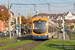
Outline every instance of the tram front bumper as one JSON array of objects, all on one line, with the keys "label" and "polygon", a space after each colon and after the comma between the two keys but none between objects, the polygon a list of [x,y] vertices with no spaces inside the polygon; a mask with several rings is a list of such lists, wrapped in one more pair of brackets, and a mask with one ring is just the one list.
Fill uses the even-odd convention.
[{"label": "tram front bumper", "polygon": [[48,35],[46,36],[32,36],[32,39],[48,39]]}]

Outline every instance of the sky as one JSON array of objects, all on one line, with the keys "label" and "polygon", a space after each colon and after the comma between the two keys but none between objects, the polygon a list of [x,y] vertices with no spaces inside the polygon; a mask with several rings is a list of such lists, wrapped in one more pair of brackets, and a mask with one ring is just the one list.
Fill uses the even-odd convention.
[{"label": "sky", "polygon": [[[74,9],[75,9],[74,4],[75,3],[75,0],[10,0],[10,4],[12,4],[11,9],[10,9],[14,13],[14,17],[16,17],[17,16],[17,13],[16,13],[18,9],[18,13],[20,13],[21,15],[25,16],[26,19],[29,13],[30,14],[30,9],[31,9],[31,14],[32,16],[36,14],[36,10],[39,10],[39,13],[47,13],[47,14],[58,14],[58,13],[65,13],[65,12],[71,11],[72,13],[75,13],[75,12],[74,12],[75,10]],[[5,4],[8,9],[8,0],[0,0],[0,6],[1,4]],[[20,4],[41,4],[41,5],[35,5],[35,6],[34,5],[15,5],[11,3],[18,3],[18,4],[20,3]],[[49,3],[49,5],[44,3]],[[50,6],[49,6],[50,5]]]}]

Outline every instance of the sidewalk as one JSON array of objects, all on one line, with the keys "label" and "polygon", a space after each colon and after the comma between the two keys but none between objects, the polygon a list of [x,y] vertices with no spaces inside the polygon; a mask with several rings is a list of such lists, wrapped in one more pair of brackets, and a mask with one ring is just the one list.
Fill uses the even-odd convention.
[{"label": "sidewalk", "polygon": [[[63,33],[59,33],[59,37],[58,38],[59,40],[63,40]],[[70,40],[69,36],[66,34],[65,39],[66,40]]]},{"label": "sidewalk", "polygon": [[[11,39],[16,39],[18,37],[16,36],[12,36],[11,35]],[[10,37],[5,38],[3,39],[4,38],[0,39],[1,42],[1,40],[5,40],[10,39]]]},{"label": "sidewalk", "polygon": [[[11,39],[17,39],[19,37],[17,36],[12,36],[11,35]],[[25,35],[20,36],[23,37],[31,35],[32,34],[27,34]],[[3,40],[5,40],[10,39],[10,37],[5,38],[7,39],[0,39],[0,41]]]},{"label": "sidewalk", "polygon": [[59,35],[58,39],[49,39],[52,40],[57,40],[69,41],[75,41],[75,40],[70,40],[69,36],[66,34],[65,39],[66,40],[63,40],[63,33],[59,33]]}]

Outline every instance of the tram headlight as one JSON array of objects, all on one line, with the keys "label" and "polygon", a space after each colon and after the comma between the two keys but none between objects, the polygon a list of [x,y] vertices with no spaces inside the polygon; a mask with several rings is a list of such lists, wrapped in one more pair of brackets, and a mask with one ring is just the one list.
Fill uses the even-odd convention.
[{"label": "tram headlight", "polygon": [[44,35],[47,36],[47,34]]}]

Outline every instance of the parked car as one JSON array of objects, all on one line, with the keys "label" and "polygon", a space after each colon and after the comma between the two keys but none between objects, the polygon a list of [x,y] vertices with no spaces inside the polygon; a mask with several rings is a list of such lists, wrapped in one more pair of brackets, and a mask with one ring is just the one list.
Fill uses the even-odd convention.
[{"label": "parked car", "polygon": [[0,31],[0,37],[6,36],[6,35],[5,31],[1,32],[3,31]]},{"label": "parked car", "polygon": [[0,37],[4,36],[3,35],[3,32],[1,30],[0,32]]},{"label": "parked car", "polygon": [[6,32],[8,31],[3,31],[5,36],[7,36]]},{"label": "parked car", "polygon": [[[5,35],[6,34],[8,37],[10,35],[9,32],[10,31],[6,31]],[[15,31],[11,31],[11,35],[13,36],[13,33],[16,34]]]}]

